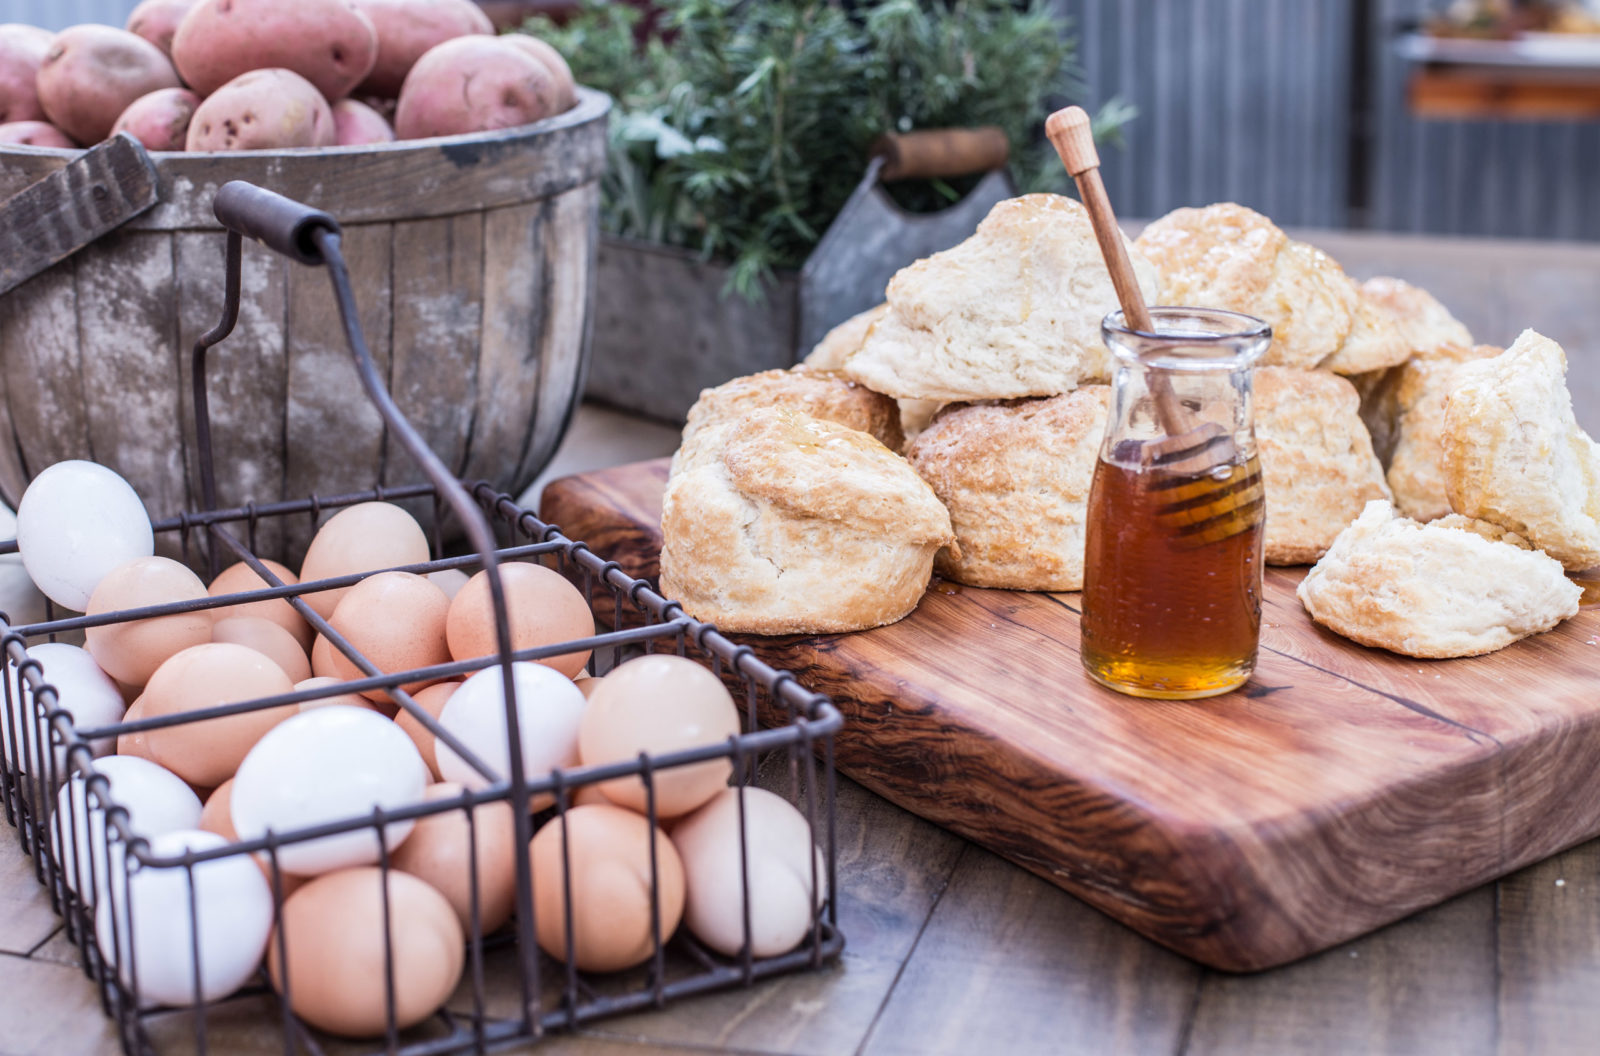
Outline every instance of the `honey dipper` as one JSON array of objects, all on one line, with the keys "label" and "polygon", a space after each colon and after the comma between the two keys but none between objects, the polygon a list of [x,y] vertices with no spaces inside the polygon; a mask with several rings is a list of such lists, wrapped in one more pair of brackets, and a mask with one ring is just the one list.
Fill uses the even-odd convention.
[{"label": "honey dipper", "polygon": [[[1238,454],[1231,434],[1216,422],[1202,422],[1177,397],[1166,375],[1153,372],[1148,379],[1158,419],[1166,436],[1143,447],[1148,466],[1161,470],[1163,479],[1152,487],[1171,491],[1170,501],[1156,510],[1157,520],[1195,544],[1217,541],[1258,525],[1264,498],[1259,471],[1252,463],[1234,468]],[[1147,335],[1156,333],[1101,177],[1090,117],[1081,107],[1071,106],[1054,112],[1046,122],[1046,133],[1080,192],[1128,326]]]}]

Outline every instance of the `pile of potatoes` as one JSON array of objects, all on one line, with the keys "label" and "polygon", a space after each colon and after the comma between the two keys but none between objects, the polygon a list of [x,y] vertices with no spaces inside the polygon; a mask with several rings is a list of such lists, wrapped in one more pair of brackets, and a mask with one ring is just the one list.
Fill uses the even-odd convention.
[{"label": "pile of potatoes", "polygon": [[75,25],[56,34],[18,23],[0,24],[0,143],[77,148],[126,130],[153,151],[223,151],[357,145],[509,128],[537,121],[570,108],[577,99],[566,61],[547,43],[522,34],[496,37],[488,17],[472,0],[143,0],[130,15],[126,30],[98,24]]}]

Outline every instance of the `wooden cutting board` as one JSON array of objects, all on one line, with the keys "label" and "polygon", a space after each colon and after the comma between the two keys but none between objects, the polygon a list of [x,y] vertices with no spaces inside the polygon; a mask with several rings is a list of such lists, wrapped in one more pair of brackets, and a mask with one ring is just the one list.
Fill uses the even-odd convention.
[{"label": "wooden cutting board", "polygon": [[[1252,971],[1303,957],[1600,834],[1600,609],[1590,606],[1555,630],[1482,658],[1424,662],[1358,646],[1313,625],[1293,594],[1302,570],[1267,570],[1260,658],[1253,680],[1235,694],[1194,702],[1142,701],[1106,691],[1082,674],[1078,656],[1078,595],[986,590],[936,582],[915,612],[894,626],[847,635],[747,639],[767,660],[835,699],[848,719],[837,745],[838,768],[887,798],[1016,861],[1164,945],[1218,969]],[[565,478],[544,490],[542,515],[637,577],[656,576],[665,459]]]}]

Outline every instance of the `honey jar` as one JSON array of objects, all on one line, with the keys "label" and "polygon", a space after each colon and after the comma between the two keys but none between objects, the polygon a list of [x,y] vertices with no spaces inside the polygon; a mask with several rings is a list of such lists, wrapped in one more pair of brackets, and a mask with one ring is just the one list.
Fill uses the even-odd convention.
[{"label": "honey jar", "polygon": [[1129,329],[1120,311],[1105,317],[1101,333],[1115,360],[1112,406],[1093,477],[1088,505],[1081,638],[1081,659],[1089,677],[1118,692],[1148,698],[1189,699],[1223,694],[1245,683],[1254,668],[1259,636],[1265,503],[1252,419],[1252,366],[1271,343],[1271,328],[1259,319],[1219,310],[1154,306],[1151,333]]}]

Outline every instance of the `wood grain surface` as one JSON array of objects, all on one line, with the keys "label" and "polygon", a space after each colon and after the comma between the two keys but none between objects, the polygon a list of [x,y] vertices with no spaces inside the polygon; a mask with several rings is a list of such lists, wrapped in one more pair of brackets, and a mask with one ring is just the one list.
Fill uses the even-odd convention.
[{"label": "wood grain surface", "polygon": [[[1256,970],[1306,956],[1600,834],[1600,705],[1592,674],[1600,649],[1600,614],[1590,607],[1554,631],[1483,658],[1425,662],[1358,647],[1311,624],[1293,595],[1299,572],[1272,569],[1266,579],[1261,656],[1254,679],[1239,693],[1199,702],[1137,701],[1094,686],[1078,669],[1076,596],[982,590],[937,583],[906,621],[870,632],[825,637],[750,639],[767,659],[838,700],[850,723],[837,748],[840,768],[887,798],[1010,858],[1174,950],[1226,971]],[[664,460],[557,480],[544,491],[543,516],[636,575],[654,575]]]}]

